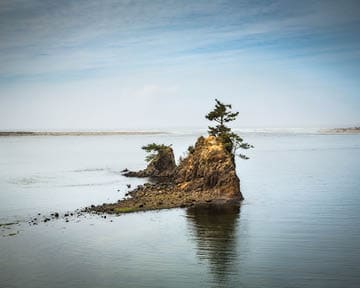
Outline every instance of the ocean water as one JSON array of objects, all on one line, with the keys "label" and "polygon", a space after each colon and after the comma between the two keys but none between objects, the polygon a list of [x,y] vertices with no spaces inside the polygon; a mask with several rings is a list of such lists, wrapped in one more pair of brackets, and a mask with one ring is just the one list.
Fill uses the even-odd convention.
[{"label": "ocean water", "polygon": [[0,137],[0,224],[14,222],[19,224],[0,227],[0,287],[242,287],[360,287],[360,135],[329,135],[286,133],[246,133],[242,136],[256,147],[248,153],[250,160],[237,160],[237,171],[241,181],[241,189],[245,199],[240,206],[179,209],[145,212],[103,218],[93,215],[64,218],[34,225],[27,224],[30,219],[36,217],[40,220],[54,212],[62,214],[93,204],[118,201],[128,191],[126,184],[134,186],[144,182],[140,179],[126,179],[119,173],[123,168],[138,169],[144,167],[144,154],[140,148],[144,144],[155,142],[172,144],[177,158],[196,140],[197,134],[187,134],[115,136],[39,137]]}]

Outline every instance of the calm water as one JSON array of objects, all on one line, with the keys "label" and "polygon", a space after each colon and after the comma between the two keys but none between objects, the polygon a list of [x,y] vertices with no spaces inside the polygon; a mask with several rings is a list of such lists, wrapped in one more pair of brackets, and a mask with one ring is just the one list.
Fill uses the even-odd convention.
[{"label": "calm water", "polygon": [[0,287],[251,287],[360,287],[360,135],[249,134],[243,136],[257,148],[247,154],[252,158],[247,161],[238,161],[238,173],[241,179],[241,189],[246,199],[240,207],[213,207],[193,209],[179,209],[131,214],[104,218],[89,215],[78,218],[70,218],[67,224],[63,218],[34,226],[29,226],[26,221],[40,213],[47,215],[55,211],[62,213],[89,205],[116,201],[127,192],[126,184],[136,185],[142,183],[140,179],[125,179],[118,172],[125,168],[139,169],[144,166],[144,155],[139,147],[150,142],[172,143],[178,158],[195,139],[196,135],[72,137],[0,137],[0,223],[19,221],[17,225],[0,227]]}]

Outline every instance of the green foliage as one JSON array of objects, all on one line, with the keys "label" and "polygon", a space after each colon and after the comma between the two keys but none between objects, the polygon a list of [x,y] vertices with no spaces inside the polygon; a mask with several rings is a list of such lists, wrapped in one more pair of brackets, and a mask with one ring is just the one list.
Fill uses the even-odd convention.
[{"label": "green foliage", "polygon": [[158,155],[162,153],[171,147],[171,145],[167,145],[161,144],[152,143],[142,147],[142,149],[146,151],[148,154],[145,159],[148,162],[150,162],[155,159]]},{"label": "green foliage", "polygon": [[[246,149],[253,148],[254,146],[244,142],[242,138],[237,134],[232,131],[231,128],[224,124],[235,120],[239,113],[240,112],[231,112],[232,106],[228,104],[224,104],[217,99],[215,99],[216,102],[214,110],[210,112],[205,116],[208,120],[213,121],[217,123],[217,125],[213,127],[209,126],[208,134],[213,136],[221,138],[223,143],[228,151],[234,155],[239,148]],[[240,154],[238,156],[243,159],[249,159],[246,155]]]},{"label": "green foliage", "polygon": [[228,104],[224,104],[219,101],[220,100],[215,99],[216,102],[214,110],[210,112],[205,116],[208,120],[216,122],[218,124],[214,127],[208,127],[209,129],[209,134],[215,136],[224,136],[231,132],[231,129],[228,127],[224,124],[235,120],[239,113],[240,112],[233,112],[228,109],[232,109],[232,106]]},{"label": "green foliage", "polygon": [[192,154],[195,150],[194,146],[190,145],[188,148],[189,155],[190,154]]}]

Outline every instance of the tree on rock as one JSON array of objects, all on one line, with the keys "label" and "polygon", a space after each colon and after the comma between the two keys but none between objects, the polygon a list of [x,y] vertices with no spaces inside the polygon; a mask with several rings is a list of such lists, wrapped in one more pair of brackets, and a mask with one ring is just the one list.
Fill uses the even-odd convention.
[{"label": "tree on rock", "polygon": [[161,144],[152,143],[145,146],[142,146],[142,149],[149,153],[146,157],[145,160],[148,162],[150,162],[155,159],[160,155],[162,154],[171,148],[171,145],[167,145]]},{"label": "tree on rock", "polygon": [[[213,121],[217,123],[217,125],[213,127],[209,126],[208,134],[220,138],[228,151],[234,155],[236,155],[236,151],[240,148],[245,149],[253,148],[253,146],[247,143],[243,142],[243,139],[237,134],[232,131],[231,128],[225,125],[227,123],[235,120],[239,113],[239,112],[231,112],[232,106],[229,104],[225,104],[221,102],[217,99],[215,99],[216,103],[214,109],[205,116],[208,120]],[[238,154],[239,157],[243,159],[249,159],[246,155],[242,154]]]},{"label": "tree on rock", "polygon": [[165,177],[172,177],[176,169],[176,165],[173,150],[170,145],[152,143],[142,147],[148,154],[145,159],[149,163],[145,169],[138,171],[124,171],[123,175],[129,177],[156,177],[160,178]]}]

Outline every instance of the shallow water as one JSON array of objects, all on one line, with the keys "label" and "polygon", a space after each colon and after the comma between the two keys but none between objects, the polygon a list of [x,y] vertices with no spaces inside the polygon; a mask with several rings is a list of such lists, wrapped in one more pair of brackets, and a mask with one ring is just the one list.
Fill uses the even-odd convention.
[{"label": "shallow water", "polygon": [[95,216],[70,217],[67,223],[64,218],[33,226],[26,222],[32,217],[42,217],[56,211],[60,214],[93,204],[116,201],[127,192],[126,184],[139,185],[143,180],[123,178],[118,172],[125,168],[138,169],[143,167],[144,153],[139,149],[142,145],[152,142],[172,143],[177,158],[196,140],[196,135],[158,135],[79,137],[0,137],[0,223],[19,221],[18,225],[0,226],[0,287],[358,287],[360,282],[360,135],[260,134],[249,134],[243,136],[256,147],[248,153],[251,159],[247,161],[238,161],[237,166],[245,199],[240,207],[208,207],[147,212],[102,218]]}]

